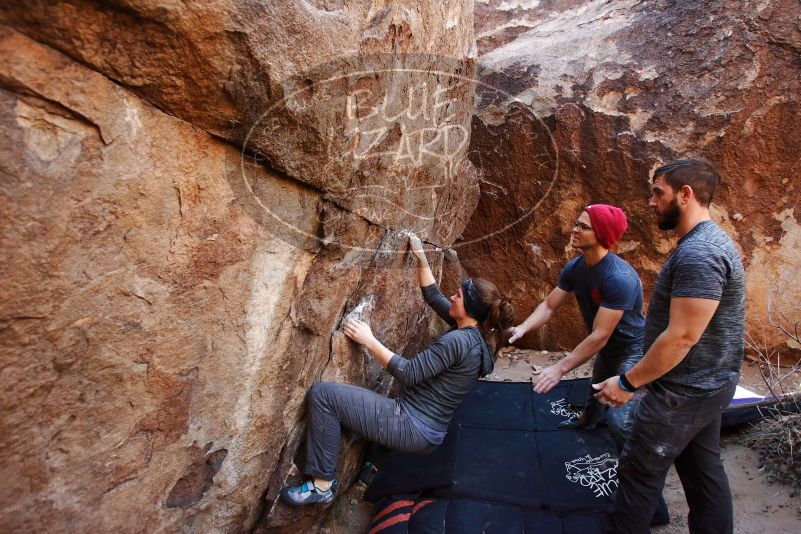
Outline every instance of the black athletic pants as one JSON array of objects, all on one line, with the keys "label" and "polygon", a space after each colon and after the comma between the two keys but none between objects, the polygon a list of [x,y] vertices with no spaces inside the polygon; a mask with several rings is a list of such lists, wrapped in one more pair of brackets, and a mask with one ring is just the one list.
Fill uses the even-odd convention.
[{"label": "black athletic pants", "polygon": [[400,406],[399,401],[356,386],[338,383],[318,383],[312,387],[308,395],[307,450],[305,473],[316,478],[331,480],[336,477],[336,468],[341,438],[341,425],[370,440],[396,451],[425,453],[437,448],[427,441]]},{"label": "black athletic pants", "polygon": [[689,507],[688,527],[691,533],[730,534],[733,530],[732,500],[727,478],[720,457],[720,439],[721,413],[728,405],[733,397],[738,377],[734,376],[726,386],[701,397],[683,395],[670,390],[658,382],[651,383],[637,411],[634,424],[618,465],[618,486],[614,512],[610,515],[604,532],[611,533],[642,534],[647,532],[659,495],[662,490],[669,467],[674,463],[683,486]]},{"label": "black athletic pants", "polygon": [[[630,401],[620,407],[606,409],[607,423],[619,454],[623,451],[626,442],[631,432],[635,416],[639,405],[642,392],[638,392]],[[614,357],[609,355],[596,355],[592,372],[592,383],[600,383],[611,377],[625,373],[641,360],[643,354],[637,354]],[[583,415],[586,421],[594,423],[601,417],[605,408],[598,400],[594,398],[595,390],[590,388]],[[660,492],[656,507],[650,525],[662,525],[669,523],[669,513],[666,502]]]},{"label": "black athletic pants", "polygon": [[[622,449],[631,429],[638,404],[635,398],[620,407],[607,409],[607,422],[619,453]],[[592,383],[600,383],[611,377],[624,373],[632,368],[642,358],[642,354],[627,355],[616,357],[600,354],[595,356],[592,372]],[[590,388],[582,416],[589,424],[595,424],[602,417],[605,407],[593,395],[598,392]]]}]

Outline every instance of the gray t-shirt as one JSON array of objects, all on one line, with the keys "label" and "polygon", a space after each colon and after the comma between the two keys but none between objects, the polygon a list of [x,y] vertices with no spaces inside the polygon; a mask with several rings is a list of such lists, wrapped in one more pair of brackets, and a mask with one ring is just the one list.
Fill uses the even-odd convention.
[{"label": "gray t-shirt", "polygon": [[719,300],[718,307],[699,341],[679,364],[659,379],[661,383],[690,394],[701,394],[724,387],[732,375],[739,374],[744,352],[744,270],[739,253],[732,240],[718,225],[711,221],[703,221],[684,236],[667,260],[657,277],[649,305],[645,328],[645,352],[669,324],[670,302],[671,297],[689,297]]}]

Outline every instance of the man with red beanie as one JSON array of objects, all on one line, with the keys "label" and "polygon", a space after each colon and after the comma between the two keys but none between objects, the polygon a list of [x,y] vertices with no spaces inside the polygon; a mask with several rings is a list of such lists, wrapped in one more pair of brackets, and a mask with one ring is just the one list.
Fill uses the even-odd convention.
[{"label": "man with red beanie", "polygon": [[[644,325],[642,283],[636,271],[625,261],[609,250],[620,238],[627,228],[627,218],[620,208],[604,204],[587,205],[576,221],[571,234],[571,245],[582,252],[566,264],[560,275],[557,286],[523,323],[514,328],[509,342],[512,343],[528,332],[543,326],[573,293],[590,334],[560,361],[543,370],[534,386],[535,392],[546,393],[556,386],[565,374],[586,362],[598,353],[593,366],[593,384],[631,369],[642,356]],[[632,412],[637,407],[633,404],[608,411],[609,426],[616,442],[621,449],[631,424]],[[575,420],[563,423],[562,428],[593,428],[602,414],[603,406],[590,394],[582,415]]]},{"label": "man with red beanie", "polygon": [[585,210],[588,214],[598,241],[601,246],[608,250],[618,241],[627,228],[627,219],[625,214],[622,209],[614,206],[602,204],[586,205]]},{"label": "man with red beanie", "polygon": [[[586,362],[596,354],[591,381],[595,384],[625,373],[643,357],[645,318],[643,312],[643,292],[641,280],[635,270],[624,260],[609,250],[620,239],[627,227],[627,219],[622,209],[611,205],[594,204],[586,206],[576,221],[571,234],[571,245],[582,252],[567,263],[560,275],[557,286],[523,323],[515,327],[509,342],[512,343],[528,332],[545,324],[574,292],[589,335],[560,361],[542,371],[534,386],[535,392],[546,393],[556,386],[565,374]],[[627,403],[614,406],[595,398],[591,389],[582,414],[575,420],[568,420],[559,427],[569,429],[592,428],[597,424],[605,405],[609,406],[606,418],[613,438],[620,453],[629,436],[638,405],[638,397]],[[669,523],[669,515],[665,501],[659,495],[656,510],[651,510],[651,526]]]}]

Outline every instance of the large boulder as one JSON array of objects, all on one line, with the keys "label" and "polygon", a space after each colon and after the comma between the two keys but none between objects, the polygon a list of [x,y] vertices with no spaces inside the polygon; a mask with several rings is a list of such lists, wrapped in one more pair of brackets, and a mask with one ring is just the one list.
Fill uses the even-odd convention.
[{"label": "large boulder", "polygon": [[[541,14],[533,28],[479,58],[481,100],[474,120],[470,157],[482,175],[481,201],[457,249],[467,271],[497,280],[513,297],[522,320],[555,284],[562,265],[576,253],[569,248],[569,232],[583,205],[599,202],[621,205],[629,216],[629,230],[616,250],[642,274],[647,299],[655,276],[676,241],[674,236],[657,230],[647,205],[650,173],[662,162],[691,155],[707,156],[718,168],[723,180],[712,208],[713,215],[739,244],[748,275],[747,296],[749,328],[760,346],[787,349],[786,336],[767,326],[768,312],[775,320],[782,311],[792,323],[799,319],[794,309],[801,295],[795,276],[801,266],[797,162],[801,136],[801,66],[801,4],[793,0],[723,2],[597,0],[566,10],[554,5],[551,14]],[[524,340],[524,345],[569,350],[587,333],[575,308]]]},{"label": "large boulder", "polygon": [[[319,521],[324,507],[301,512],[284,508],[275,500],[279,489],[294,474],[304,432],[305,394],[317,380],[344,380],[386,393],[391,383],[376,363],[342,336],[342,318],[356,314],[369,321],[378,337],[398,353],[413,354],[443,327],[422,302],[404,230],[413,229],[428,241],[435,273],[453,273],[458,263],[441,253],[460,235],[478,200],[478,179],[466,155],[473,106],[472,5],[456,0],[427,7],[392,1],[377,9],[368,3],[163,2],[75,2],[2,3],[0,34],[1,243],[0,342],[3,348],[2,443],[5,453],[0,494],[0,524],[11,531],[164,531],[230,532],[302,529]],[[348,438],[338,474],[344,487],[354,478],[359,462],[359,444]],[[379,144],[381,155],[365,152]]]},{"label": "large boulder", "polygon": [[324,1],[294,3],[258,1],[173,2],[158,0],[95,2],[90,0],[42,1],[20,3],[6,2],[0,5],[0,21],[100,72],[159,108],[246,150],[278,172],[322,190],[335,202],[379,225],[410,228],[431,241],[450,242],[458,236],[473,207],[475,180],[468,160],[461,158],[467,148],[472,108],[474,57],[472,2],[460,0],[430,3],[402,0],[384,3]]}]

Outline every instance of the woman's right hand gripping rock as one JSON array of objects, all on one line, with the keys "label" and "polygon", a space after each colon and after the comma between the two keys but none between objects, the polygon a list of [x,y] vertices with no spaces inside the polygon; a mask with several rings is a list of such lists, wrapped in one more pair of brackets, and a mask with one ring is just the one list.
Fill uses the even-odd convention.
[{"label": "woman's right hand gripping rock", "polygon": [[426,260],[423,243],[417,236],[411,235],[409,238],[409,246],[412,253],[418,260],[422,261]]}]

